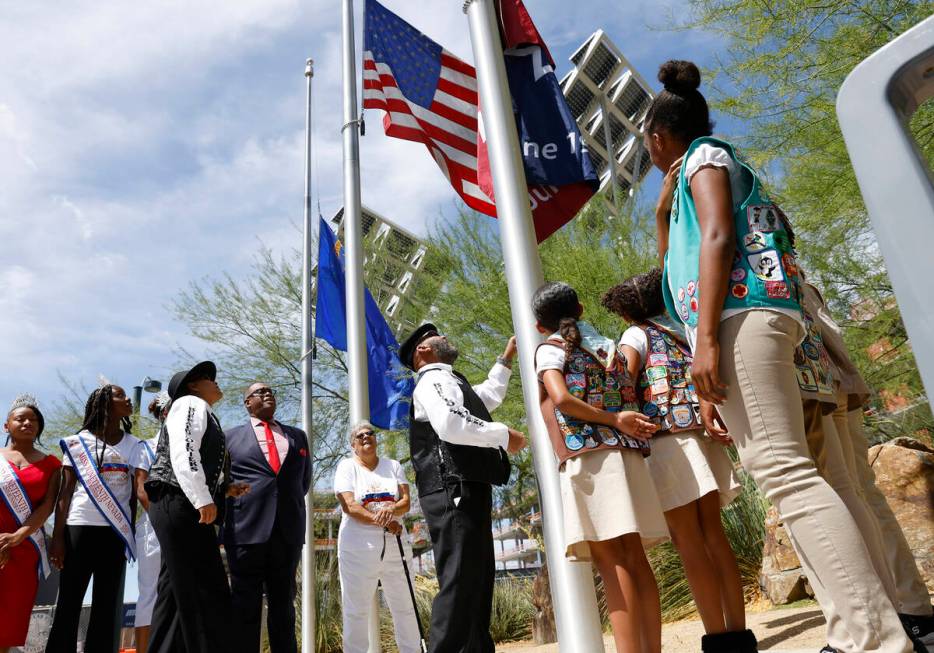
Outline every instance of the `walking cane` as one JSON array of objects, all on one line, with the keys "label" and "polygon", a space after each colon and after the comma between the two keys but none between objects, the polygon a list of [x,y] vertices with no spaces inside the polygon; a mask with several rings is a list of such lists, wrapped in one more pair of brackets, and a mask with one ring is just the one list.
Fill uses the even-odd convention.
[{"label": "walking cane", "polygon": [[420,637],[420,641],[422,653],[427,653],[427,647],[424,635],[423,627],[419,613],[414,590],[404,552],[402,543],[401,534],[396,534],[396,539],[411,598]]}]

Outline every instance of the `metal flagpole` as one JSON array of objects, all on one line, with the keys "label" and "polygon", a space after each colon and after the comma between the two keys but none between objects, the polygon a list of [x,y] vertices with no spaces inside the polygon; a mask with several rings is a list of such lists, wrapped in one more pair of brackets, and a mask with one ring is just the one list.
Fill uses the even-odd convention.
[{"label": "metal flagpole", "polygon": [[463,9],[467,15],[477,74],[483,126],[488,146],[514,328],[519,348],[522,387],[543,514],[543,529],[559,643],[562,653],[595,653],[604,649],[590,565],[568,562],[564,555],[562,504],[554,455],[539,408],[538,384],[534,364],[534,351],[541,338],[535,327],[535,319],[531,309],[531,297],[543,280],[531,215],[530,204],[506,76],[503,51],[495,18],[493,0],[465,0]]},{"label": "metal flagpole", "polygon": [[604,94],[601,98],[601,111],[603,115],[603,131],[605,147],[608,157],[608,169],[610,177],[611,190],[613,197],[613,201],[616,213],[616,218],[620,216],[621,199],[621,194],[617,177],[617,158],[615,148],[613,144],[608,101]]},{"label": "metal flagpole", "polygon": [[[363,270],[363,245],[359,158],[359,121],[357,107],[353,0],[342,0],[342,25],[343,47],[342,59],[343,113],[342,137],[343,141],[344,251],[347,330],[347,364],[349,375],[349,409],[350,423],[355,424],[369,418]],[[368,626],[369,634],[369,653],[380,653],[378,614],[375,593]]]},{"label": "metal flagpole", "polygon": [[[314,446],[313,437],[313,371],[312,352],[314,340],[313,330],[311,277],[312,273],[311,257],[313,253],[311,195],[312,81],[314,73],[313,60],[309,58],[306,62],[305,74],[307,87],[304,220],[302,310],[301,404],[302,408],[302,427],[308,437],[309,459],[313,461]],[[302,643],[302,653],[314,653],[316,641],[315,578],[315,554],[313,488],[305,496],[306,513],[305,540],[302,555],[302,609],[301,613]]]}]

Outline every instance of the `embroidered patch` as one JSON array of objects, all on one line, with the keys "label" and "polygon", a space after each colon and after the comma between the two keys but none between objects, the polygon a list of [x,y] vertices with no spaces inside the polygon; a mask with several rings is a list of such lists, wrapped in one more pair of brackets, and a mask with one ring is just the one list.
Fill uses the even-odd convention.
[{"label": "embroidered patch", "polygon": [[675,424],[680,428],[685,428],[691,425],[694,420],[694,415],[690,405],[682,404],[680,405],[674,405],[671,410],[671,416]]},{"label": "embroidered patch", "polygon": [[667,368],[663,365],[659,365],[657,366],[653,366],[646,369],[646,375],[650,382],[653,382],[660,379],[665,378],[667,372]]},{"label": "embroidered patch", "polygon": [[575,373],[566,375],[566,382],[571,395],[577,398],[581,398],[585,395],[586,379],[586,375],[582,373]]},{"label": "embroidered patch", "polygon": [[813,343],[805,341],[801,344],[801,348],[806,356],[810,359],[816,361],[820,359],[820,355],[819,350]]},{"label": "embroidered patch", "polygon": [[585,370],[585,362],[583,358],[578,356],[572,356],[569,362],[569,370],[573,373],[583,373]]},{"label": "embroidered patch", "polygon": [[694,297],[697,287],[697,285],[695,281],[692,280],[688,282],[686,289],[688,295]]},{"label": "embroidered patch", "polygon": [[596,438],[588,436],[584,441],[586,447],[590,449],[594,449],[598,447],[600,443]]},{"label": "embroidered patch", "polygon": [[786,299],[790,298],[790,292],[787,284],[783,281],[767,281],[765,284],[767,296],[770,298],[782,299]]},{"label": "embroidered patch", "polygon": [[601,393],[593,393],[588,395],[587,399],[587,403],[595,408],[602,409],[604,405],[604,395]]},{"label": "embroidered patch", "polygon": [[678,300],[679,302],[683,302],[685,298],[686,291],[683,287],[679,287],[677,294]]},{"label": "embroidered patch", "polygon": [[743,268],[736,268],[731,271],[731,280],[735,282],[743,281],[746,277],[746,270]]},{"label": "embroidered patch", "polygon": [[757,252],[767,248],[768,244],[764,233],[758,231],[754,231],[744,235],[744,247],[749,252]]},{"label": "embroidered patch", "polygon": [[679,307],[678,311],[680,316],[682,320],[686,322],[689,317],[688,307],[682,303]]},{"label": "embroidered patch", "polygon": [[789,253],[785,253],[782,257],[782,263],[785,270],[786,274],[790,276],[798,276],[799,272],[798,271],[797,261],[793,255]]},{"label": "embroidered patch", "polygon": [[667,353],[653,353],[649,355],[647,363],[649,367],[661,365],[666,365],[668,362],[668,357]]},{"label": "embroidered patch", "polygon": [[652,383],[651,387],[653,395],[657,395],[669,392],[669,385],[666,379],[661,379]]},{"label": "embroidered patch", "polygon": [[772,232],[778,230],[781,226],[779,216],[773,205],[752,205],[747,208],[747,221],[750,231]]},{"label": "embroidered patch", "polygon": [[755,276],[759,279],[765,281],[785,281],[784,276],[781,269],[778,252],[774,249],[770,249],[756,254],[751,254],[747,256],[747,261]]},{"label": "embroidered patch", "polygon": [[565,437],[565,444],[567,448],[571,451],[578,451],[584,447],[584,439],[581,435],[577,434],[570,434]]},{"label": "embroidered patch", "polygon": [[615,446],[619,444],[619,439],[612,429],[605,426],[599,426],[598,429],[599,434],[602,439],[604,444],[611,446]]},{"label": "embroidered patch", "polygon": [[690,308],[692,312],[698,312],[698,302],[696,297],[691,297],[690,302]]},{"label": "embroidered patch", "polygon": [[818,389],[817,382],[811,369],[807,367],[796,367],[796,375],[800,388],[804,390],[816,392]]},{"label": "embroidered patch", "polygon": [[624,386],[621,390],[622,397],[624,402],[628,403],[632,403],[636,402],[636,393],[635,389],[631,386]]},{"label": "embroidered patch", "polygon": [[737,299],[741,299],[745,298],[748,294],[748,287],[744,284],[739,283],[733,286],[731,290],[731,294]]},{"label": "embroidered patch", "polygon": [[653,402],[647,402],[643,407],[642,413],[648,417],[654,417],[659,414],[659,409],[658,405]]},{"label": "embroidered patch", "polygon": [[652,340],[651,344],[651,348],[654,353],[658,353],[662,354],[666,353],[666,349],[664,341],[659,340]]},{"label": "embroidered patch", "polygon": [[614,411],[619,409],[622,404],[622,397],[620,391],[608,390],[603,394],[605,409],[609,411]]}]

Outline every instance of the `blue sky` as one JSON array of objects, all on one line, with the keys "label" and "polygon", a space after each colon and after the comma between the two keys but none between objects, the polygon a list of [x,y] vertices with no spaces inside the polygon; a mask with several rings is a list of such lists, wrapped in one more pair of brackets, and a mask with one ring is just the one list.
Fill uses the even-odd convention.
[{"label": "blue sky", "polygon": [[[208,353],[167,310],[172,298],[192,281],[225,272],[241,278],[261,243],[281,253],[299,246],[303,188],[304,60],[315,58],[315,195],[327,217],[341,206],[339,3],[335,0],[239,0],[234,3],[166,1],[127,4],[111,2],[25,3],[0,0],[4,20],[0,26],[0,225],[0,357],[5,369],[0,381],[0,402],[9,402],[18,392],[31,391],[48,407],[64,392],[59,376],[92,387],[100,373],[129,389],[147,375],[166,381],[182,347],[197,356]],[[665,5],[648,1],[588,0],[586,14],[570,12],[561,0],[526,0],[558,63],[559,76],[569,68],[568,55],[595,29],[604,28],[644,77],[653,81],[658,65],[668,58],[686,58],[712,65],[717,41],[705,33],[652,31],[647,26],[665,24]],[[384,137],[379,112],[369,111],[367,136],[361,140],[363,202],[418,234],[441,213],[451,213],[456,197],[422,146]],[[387,0],[383,3],[462,58],[472,60],[460,1]],[[677,13],[684,0],[668,0]]]}]

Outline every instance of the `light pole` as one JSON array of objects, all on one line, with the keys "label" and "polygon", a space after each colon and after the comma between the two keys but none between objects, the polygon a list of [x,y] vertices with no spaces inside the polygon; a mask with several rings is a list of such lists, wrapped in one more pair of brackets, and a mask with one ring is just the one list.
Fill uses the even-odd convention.
[{"label": "light pole", "polygon": [[152,379],[148,376],[143,379],[143,380],[141,385],[134,386],[133,391],[133,397],[134,411],[138,416],[141,412],[142,393],[144,389],[147,393],[157,393],[161,391],[162,387],[161,381]]}]

